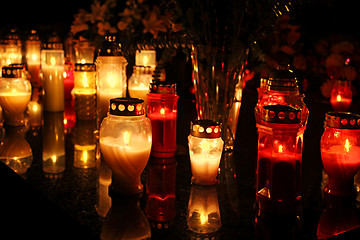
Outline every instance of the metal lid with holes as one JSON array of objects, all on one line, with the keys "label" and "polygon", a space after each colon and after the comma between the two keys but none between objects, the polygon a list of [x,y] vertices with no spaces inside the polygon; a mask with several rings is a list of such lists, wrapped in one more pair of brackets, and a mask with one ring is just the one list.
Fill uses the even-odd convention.
[{"label": "metal lid with holes", "polygon": [[349,112],[327,112],[325,116],[325,126],[342,129],[360,129],[360,115]]},{"label": "metal lid with holes", "polygon": [[176,94],[176,85],[177,84],[164,81],[155,81],[150,84],[150,91],[151,93],[168,94]]},{"label": "metal lid with holes", "polygon": [[83,71],[81,72],[87,71],[85,72],[95,71],[96,67],[95,69],[95,64],[87,63],[83,64],[79,63],[76,63],[75,66],[75,71]]},{"label": "metal lid with holes", "polygon": [[108,34],[110,35],[106,35],[101,47],[99,50],[98,56],[123,56],[122,52],[121,51],[121,45],[117,40],[116,35],[114,35]]},{"label": "metal lid with holes", "polygon": [[144,102],[142,99],[134,98],[113,98],[115,99],[110,99],[110,113],[111,115],[122,116],[136,116],[145,115]]},{"label": "metal lid with holes", "polygon": [[293,107],[286,105],[267,105],[269,106],[264,106],[261,110],[261,119],[264,121],[273,123],[290,124],[297,124],[301,122],[301,110],[302,109]]},{"label": "metal lid with holes", "polygon": [[217,122],[210,120],[202,119],[200,120],[195,120],[191,122],[190,133],[192,136],[202,138],[217,138],[221,137],[221,124]]},{"label": "metal lid with holes", "polygon": [[24,67],[18,66],[7,66],[2,68],[2,77],[5,78],[25,78],[25,76]]},{"label": "metal lid with holes", "polygon": [[293,70],[291,69],[289,65],[284,65],[286,66],[280,66],[274,71],[270,74],[267,84],[267,90],[270,91],[274,90],[275,91],[298,91],[298,85],[297,78]]}]

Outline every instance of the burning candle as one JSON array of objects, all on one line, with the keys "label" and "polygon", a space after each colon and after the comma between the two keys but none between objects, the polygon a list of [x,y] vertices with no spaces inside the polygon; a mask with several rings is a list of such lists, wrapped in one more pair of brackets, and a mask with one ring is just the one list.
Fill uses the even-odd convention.
[{"label": "burning candle", "polygon": [[95,47],[93,43],[88,41],[79,41],[74,45],[76,59],[76,63],[81,64],[79,63],[84,64],[88,63],[92,64],[94,61],[94,57]]},{"label": "burning candle", "polygon": [[114,36],[106,36],[102,47],[96,61],[97,89],[97,111],[98,124],[100,124],[103,119],[107,114],[109,110],[109,100],[113,98],[124,97],[126,96],[126,69],[127,61],[122,55],[119,47]]},{"label": "burning candle", "polygon": [[52,174],[58,174],[62,173],[65,169],[65,146],[64,121],[63,123],[64,116],[64,112],[45,112],[44,117],[43,137],[42,168],[45,173]]},{"label": "burning candle", "polygon": [[130,79],[128,84],[129,84],[128,88],[130,96],[134,98],[139,98],[145,101],[145,107],[147,104],[147,95],[150,91],[150,85],[152,78],[151,71],[149,67],[144,67],[134,66],[134,71]]},{"label": "burning candle", "polygon": [[18,67],[3,67],[2,72],[2,78],[0,78],[0,104],[4,112],[5,122],[7,125],[16,126],[25,125],[24,112],[26,109],[31,97],[31,86],[30,82],[22,77],[23,73],[22,68]]},{"label": "burning candle", "polygon": [[154,70],[156,66],[156,51],[154,50],[138,50],[136,51],[135,60],[135,65],[138,66],[142,66],[146,67],[147,66],[151,67],[152,70]]},{"label": "burning candle", "polygon": [[1,45],[2,49],[2,51],[0,55],[0,68],[13,64],[20,64],[22,61],[22,48],[21,41],[18,34],[17,34],[15,29],[11,29],[9,34],[7,34]]},{"label": "burning candle", "polygon": [[325,126],[325,130],[321,139],[321,155],[324,168],[329,177],[329,182],[325,189],[326,192],[333,195],[344,196],[354,194],[354,188],[353,184],[355,175],[360,167],[360,143],[357,141],[360,134],[360,116],[352,113],[336,112],[328,112],[326,115]]},{"label": "burning candle", "polygon": [[346,111],[350,108],[352,100],[352,94],[351,85],[350,81],[342,81],[338,80],[334,85],[333,89],[332,89],[330,101],[332,108],[336,111]]},{"label": "burning candle", "polygon": [[257,124],[258,132],[258,153],[257,176],[257,199],[260,209],[266,212],[285,214],[295,213],[301,197],[300,193],[301,185],[301,171],[302,145],[303,133],[305,129],[301,124],[301,109],[283,105],[270,105],[262,108],[260,114],[262,122]]},{"label": "burning candle", "polygon": [[111,186],[114,191],[124,194],[134,194],[142,192],[143,186],[140,180],[140,176],[148,161],[151,149],[152,137],[150,120],[144,115],[143,100],[131,98],[116,98],[110,100],[110,113],[103,121],[100,127],[100,147],[103,158],[109,166],[112,171],[112,182]]},{"label": "burning candle", "polygon": [[95,64],[75,64],[75,73],[74,71],[75,83],[73,92],[75,99],[75,107],[76,119],[83,120],[87,120],[96,119],[96,93]]},{"label": "burning candle", "polygon": [[217,183],[217,175],[224,143],[221,137],[221,131],[220,124],[216,122],[209,120],[196,120],[191,123],[191,133],[188,138],[190,158],[192,174],[193,174],[192,181],[193,183],[201,185],[212,185]]},{"label": "burning candle", "polygon": [[150,93],[148,94],[148,98],[147,115],[151,120],[153,136],[152,156],[162,158],[171,157],[175,156],[176,148],[177,150],[176,139],[176,132],[177,110],[177,103],[178,97],[176,94],[176,84],[166,83],[168,82],[152,82],[150,88]]},{"label": "burning candle", "polygon": [[31,30],[31,34],[28,37],[25,43],[26,48],[26,52],[25,57],[26,55],[26,61],[29,73],[30,73],[31,77],[31,82],[34,87],[39,87],[41,86],[40,75],[40,60],[41,42],[38,35],[37,36],[36,30]]},{"label": "burning candle", "polygon": [[197,185],[192,185],[190,195],[187,214],[186,218],[189,229],[197,233],[213,233],[219,230],[222,225],[221,220],[219,207],[216,188],[215,186],[205,187]]},{"label": "burning candle", "polygon": [[42,124],[42,105],[35,101],[30,101],[29,105],[28,103],[29,121],[29,125],[32,126],[36,127],[37,126],[41,126]]},{"label": "burning candle", "polygon": [[63,75],[64,79],[64,96],[66,100],[71,100],[72,98],[71,92],[74,87],[74,68],[72,63],[67,61],[65,63],[65,67]]},{"label": "burning candle", "polygon": [[43,98],[44,110],[52,112],[64,111],[64,81],[63,77],[64,69],[64,52],[62,49],[62,43],[49,43],[45,44],[45,48],[41,52],[41,68],[43,75],[44,79],[43,84]]}]

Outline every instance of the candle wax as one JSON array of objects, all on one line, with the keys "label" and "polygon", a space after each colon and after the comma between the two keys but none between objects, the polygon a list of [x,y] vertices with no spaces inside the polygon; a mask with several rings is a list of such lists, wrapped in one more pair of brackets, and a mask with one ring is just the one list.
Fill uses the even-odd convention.
[{"label": "candle wax", "polygon": [[346,111],[350,108],[352,100],[351,98],[341,98],[341,100],[339,100],[331,98],[331,100],[330,100],[332,108],[336,111]]},{"label": "candle wax", "polygon": [[176,143],[176,123],[177,117],[176,113],[167,113],[163,114],[157,113],[148,113],[148,117],[150,118],[152,126],[152,139],[153,143],[152,148],[152,155],[156,157],[170,157],[174,156],[177,148]]},{"label": "candle wax", "polygon": [[18,114],[22,114],[25,110],[29,102],[31,97],[31,93],[13,92],[7,92],[3,93],[0,93],[0,103],[6,113],[17,115]]},{"label": "candle wax", "polygon": [[207,153],[194,154],[191,150],[190,152],[191,169],[193,176],[193,182],[197,184],[206,185],[212,185],[217,183],[217,179],[216,179],[218,171],[220,161],[221,157],[221,151],[220,154],[205,154]]},{"label": "candle wax", "polygon": [[42,70],[44,77],[43,87],[44,91],[44,110],[54,112],[64,111],[64,82],[63,78],[64,66],[52,66],[42,65]]}]

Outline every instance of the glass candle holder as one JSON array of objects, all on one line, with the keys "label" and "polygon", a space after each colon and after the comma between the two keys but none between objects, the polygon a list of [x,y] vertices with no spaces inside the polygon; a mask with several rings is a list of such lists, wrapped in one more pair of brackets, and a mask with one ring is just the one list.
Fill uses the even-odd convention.
[{"label": "glass candle holder", "polygon": [[328,175],[328,184],[325,188],[325,192],[326,192],[332,195],[343,196],[351,196],[355,194],[354,185],[354,177],[360,167],[360,115],[344,112],[327,112],[325,119],[325,130],[321,138],[321,155],[324,169]]},{"label": "glass candle holder", "polygon": [[291,107],[284,105],[272,105],[261,108],[261,118],[262,124],[257,123],[258,133],[258,150],[257,173],[257,201],[261,211],[282,214],[295,214],[301,199],[301,176],[303,135],[305,128],[301,122],[301,109]]},{"label": "glass candle holder", "polygon": [[135,65],[138,66],[150,67],[153,71],[155,69],[156,65],[156,51],[154,50],[138,50],[136,51],[135,60]]},{"label": "glass candle holder", "polygon": [[107,114],[109,110],[109,100],[113,98],[124,97],[126,96],[126,85],[127,87],[126,68],[127,62],[125,58],[121,54],[119,45],[116,40],[116,37],[109,35],[110,36],[105,36],[105,40],[100,51],[95,63],[96,65],[97,89],[97,112],[98,124],[100,124],[103,119]]},{"label": "glass candle holder", "polygon": [[190,134],[188,138],[190,159],[191,165],[192,175],[193,173],[192,182],[200,185],[212,185],[217,183],[217,179],[216,179],[221,158],[224,143],[221,137],[221,128],[219,123],[209,120],[194,120],[191,124]]},{"label": "glass candle holder", "polygon": [[298,84],[297,77],[292,70],[288,64],[287,66],[279,66],[276,70],[271,73],[268,80],[262,79],[261,85],[258,89],[258,101],[255,110],[256,121],[259,123],[261,122],[261,110],[264,106],[273,105],[287,105],[301,109],[301,122],[303,126],[306,124],[308,117],[309,112],[307,107],[303,100],[304,94],[299,93],[299,88]]},{"label": "glass candle holder", "polygon": [[88,63],[92,64],[94,61],[94,59],[95,47],[93,43],[89,41],[78,41],[74,46],[75,51],[76,63],[80,64],[78,63],[84,64]]},{"label": "glass candle holder", "polygon": [[351,81],[347,80],[336,80],[332,89],[331,93],[330,102],[333,110],[336,111],[347,111],[350,107],[352,102],[352,98]]},{"label": "glass candle holder", "polygon": [[96,76],[95,68],[95,64],[75,64],[74,79],[75,79],[73,93],[75,100],[75,107],[76,119],[83,120],[87,120],[96,119],[96,81],[95,74]]},{"label": "glass candle holder", "polygon": [[0,68],[13,64],[18,64],[22,63],[22,46],[20,38],[15,29],[11,29],[9,34],[6,35],[5,39],[2,39],[1,42],[2,53],[0,55]]},{"label": "glass candle holder", "polygon": [[50,177],[54,176],[58,176],[64,171],[66,166],[65,155],[65,143],[64,120],[64,112],[45,112],[44,115],[43,138],[42,161],[42,169],[45,174]]},{"label": "glass candle holder", "polygon": [[213,233],[219,230],[222,225],[216,188],[215,186],[204,186],[192,185],[190,195],[187,214],[186,218],[189,229],[197,233]]},{"label": "glass candle holder", "polygon": [[153,135],[153,139],[152,150],[151,155],[155,157],[161,158],[174,157],[177,148],[176,141],[177,101],[178,97],[176,94],[176,84],[169,83],[157,81],[152,83],[150,87],[150,93],[148,94],[148,98],[147,115],[151,121]]},{"label": "glass candle holder", "polygon": [[143,100],[131,98],[116,98],[110,100],[110,111],[108,115],[101,124],[100,129],[100,147],[103,158],[112,171],[112,180],[111,189],[115,192],[122,194],[136,194],[142,192],[143,186],[140,180],[140,176],[146,165],[150,155],[152,139],[151,126],[150,120],[144,115],[145,111],[143,107]]},{"label": "glass candle holder", "polygon": [[31,86],[30,82],[23,77],[23,71],[21,67],[3,67],[2,72],[2,78],[0,78],[0,104],[3,110],[4,115],[5,119],[5,124],[12,126],[20,126],[25,124],[24,116],[24,112],[27,107],[31,97]]},{"label": "glass candle holder", "polygon": [[35,87],[39,87],[41,86],[40,75],[40,67],[41,61],[40,63],[41,42],[37,34],[36,30],[31,30],[31,34],[30,34],[25,42],[26,52],[25,54],[28,71],[31,76],[31,84]]},{"label": "glass candle holder", "polygon": [[43,101],[44,111],[55,112],[64,111],[64,79],[63,77],[65,60],[64,59],[64,53],[62,44],[60,43],[51,42],[44,45],[44,49],[41,52],[41,69],[43,76]]},{"label": "glass candle holder", "polygon": [[128,88],[130,96],[130,97],[135,98],[139,98],[143,100],[144,100],[145,106],[147,106],[147,95],[150,91],[150,84],[152,80],[152,76],[151,72],[150,67],[134,66],[134,70],[132,75],[128,82]]},{"label": "glass candle holder", "polygon": [[72,100],[72,96],[71,94],[72,90],[74,87],[74,66],[70,61],[66,61],[64,67],[64,71],[63,75],[64,79],[64,96],[65,100]]}]

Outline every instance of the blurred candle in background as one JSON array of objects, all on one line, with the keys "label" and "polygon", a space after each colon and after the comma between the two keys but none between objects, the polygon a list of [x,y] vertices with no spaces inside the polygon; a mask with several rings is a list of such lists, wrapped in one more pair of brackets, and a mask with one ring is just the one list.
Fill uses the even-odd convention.
[{"label": "blurred candle in background", "polygon": [[30,34],[25,42],[26,50],[25,57],[26,55],[26,61],[29,73],[31,76],[31,83],[33,87],[38,88],[41,86],[40,73],[40,67],[41,61],[40,63],[41,42],[37,34],[36,30],[31,30],[31,34]]},{"label": "blurred candle in background", "polygon": [[55,112],[64,111],[64,81],[63,77],[65,60],[64,59],[64,52],[62,49],[63,47],[62,43],[56,42],[50,42],[46,44],[45,43],[44,48],[41,52],[41,70],[43,74],[43,101],[44,111]]},{"label": "blurred candle in background", "polygon": [[21,64],[22,62],[22,46],[20,38],[15,29],[11,29],[9,34],[7,34],[5,38],[0,41],[0,53],[1,51],[0,58],[0,68],[7,66],[11,64]]},{"label": "blurred candle in background", "polygon": [[65,100],[72,100],[72,96],[71,94],[72,90],[74,87],[74,66],[70,61],[66,61],[64,67],[64,71],[63,75],[64,79],[64,96]]},{"label": "blurred candle in background", "polygon": [[138,50],[136,51],[135,60],[135,65],[138,66],[142,66],[146,67],[148,66],[152,69],[150,70],[154,70],[156,66],[156,51],[154,50]]}]

